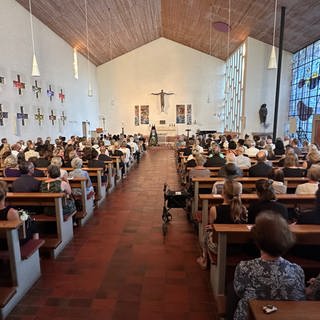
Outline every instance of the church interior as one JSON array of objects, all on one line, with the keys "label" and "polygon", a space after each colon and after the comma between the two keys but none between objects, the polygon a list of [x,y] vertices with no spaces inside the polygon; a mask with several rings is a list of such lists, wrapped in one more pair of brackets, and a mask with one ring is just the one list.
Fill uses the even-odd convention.
[{"label": "church interior", "polygon": [[[0,0],[0,31],[1,47],[0,70],[0,137],[12,145],[21,140],[51,139],[77,137],[96,138],[105,135],[138,136],[143,143],[137,159],[136,153],[127,161],[118,156],[105,162],[106,185],[100,180],[105,171],[88,169],[94,188],[92,199],[86,193],[86,180],[69,178],[71,187],[82,191],[81,210],[88,215],[83,226],[72,217],[67,221],[62,212],[62,199],[35,195],[19,195],[11,191],[2,200],[18,208],[27,204],[37,206],[52,206],[56,207],[57,221],[50,217],[60,240],[49,256],[40,251],[43,242],[25,259],[22,248],[20,253],[17,225],[6,225],[0,215],[0,238],[7,237],[9,254],[0,247],[0,319],[113,319],[117,320],[170,319],[231,319],[226,311],[226,283],[232,279],[237,262],[228,266],[226,233],[216,231],[219,242],[226,241],[217,249],[218,263],[212,263],[201,270],[197,258],[205,240],[205,228],[210,208],[222,199],[200,194],[201,180],[195,178],[192,191],[191,220],[181,207],[172,207],[171,221],[164,221],[165,204],[168,199],[164,184],[177,191],[186,188],[185,176],[190,174],[185,163],[189,154],[179,153],[177,142],[200,133],[230,136],[238,140],[252,138],[297,140],[300,149],[303,142],[320,146],[320,0]],[[306,153],[298,161],[306,172],[303,177],[284,177],[285,185],[292,191],[278,197],[291,211],[303,203],[314,207],[315,193],[296,196],[294,187],[310,178],[307,172],[312,165]],[[320,229],[314,225],[305,231],[294,227],[290,230],[297,235],[299,245],[320,244]],[[279,304],[277,313],[284,319],[298,319],[301,305]],[[243,169],[242,193],[245,206],[249,206],[253,195],[246,196],[246,186],[255,192],[256,179],[250,180]],[[307,280],[320,272],[319,258],[313,264],[301,262]],[[264,319],[261,304],[250,304],[251,312],[247,319]],[[318,302],[305,305],[313,316],[320,306]],[[0,174],[0,180],[11,186],[13,180]],[[210,190],[217,177],[211,170]],[[51,248],[54,240],[49,237]]]}]

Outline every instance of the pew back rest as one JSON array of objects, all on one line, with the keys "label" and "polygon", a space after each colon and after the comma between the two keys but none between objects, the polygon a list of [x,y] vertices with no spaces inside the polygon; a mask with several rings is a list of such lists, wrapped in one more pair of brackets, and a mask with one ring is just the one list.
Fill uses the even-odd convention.
[{"label": "pew back rest", "polygon": [[[293,194],[278,194],[277,197],[278,201],[283,204],[290,208],[293,208],[303,206],[309,206],[315,204],[315,194],[303,194],[299,195]],[[200,201],[207,200],[212,204],[215,205],[221,204],[223,202],[223,198],[221,195],[209,194],[199,194]],[[241,194],[241,198],[242,202],[245,206],[249,206],[251,202],[255,202],[258,201],[258,196],[255,194]]]}]

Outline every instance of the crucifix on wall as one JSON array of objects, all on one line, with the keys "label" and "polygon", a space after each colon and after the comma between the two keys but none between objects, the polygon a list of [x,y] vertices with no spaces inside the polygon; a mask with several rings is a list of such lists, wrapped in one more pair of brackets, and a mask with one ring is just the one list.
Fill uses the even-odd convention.
[{"label": "crucifix on wall", "polygon": [[54,124],[55,119],[56,121],[56,114],[55,116],[53,110],[51,110],[51,115],[49,116],[49,120],[51,120],[52,124],[53,126]]},{"label": "crucifix on wall", "polygon": [[2,111],[2,104],[0,104],[0,126],[3,126],[4,124],[4,123],[3,119],[8,118],[8,112],[6,112]]},{"label": "crucifix on wall", "polygon": [[161,89],[161,91],[158,93],[150,93],[153,95],[159,95],[160,97],[161,112],[164,112],[165,108],[165,95],[172,95],[175,93],[167,93],[163,91],[163,89]]},{"label": "crucifix on wall", "polygon": [[37,80],[35,80],[35,84],[33,86],[32,84],[32,89],[35,94],[36,98],[39,98],[39,94],[41,93],[41,87],[38,86],[38,84]]},{"label": "crucifix on wall", "polygon": [[47,94],[50,100],[51,102],[54,95],[54,90],[53,92],[52,88],[50,84],[47,90]]},{"label": "crucifix on wall", "polygon": [[61,102],[62,103],[63,103],[65,98],[65,94],[64,94],[62,89],[61,89],[59,94],[59,98]]},{"label": "crucifix on wall", "polygon": [[20,119],[22,122],[22,126],[25,126],[25,120],[28,119],[28,114],[25,114],[23,108],[24,110],[23,106],[20,106],[20,113],[17,113],[17,119]]},{"label": "crucifix on wall", "polygon": [[61,122],[62,120],[63,125],[65,125],[65,120],[66,122],[67,118],[64,113],[64,111],[62,111],[62,115],[60,117]]},{"label": "crucifix on wall", "polygon": [[22,93],[22,89],[25,89],[25,83],[21,82],[20,76],[18,73],[17,78],[17,80],[14,80],[13,83],[14,87],[18,89],[18,94],[21,95]]},{"label": "crucifix on wall", "polygon": [[41,115],[40,108],[39,109],[38,107],[37,112],[35,115],[35,118],[38,122],[40,127],[41,124],[41,120],[42,121],[44,120],[44,116],[42,113]]}]

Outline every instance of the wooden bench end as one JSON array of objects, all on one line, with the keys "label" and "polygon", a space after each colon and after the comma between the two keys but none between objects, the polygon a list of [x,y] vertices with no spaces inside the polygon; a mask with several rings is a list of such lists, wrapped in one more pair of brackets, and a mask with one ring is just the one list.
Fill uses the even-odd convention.
[{"label": "wooden bench end", "polygon": [[75,211],[69,214],[67,214],[63,215],[63,220],[66,221],[67,221],[71,218],[76,215],[77,211],[75,209]]},{"label": "wooden bench end", "polygon": [[215,295],[215,300],[217,308],[217,315],[220,317],[225,317],[226,315],[226,296],[224,295],[217,295],[216,297]]},{"label": "wooden bench end", "polygon": [[2,308],[6,306],[6,305],[11,299],[15,294],[16,292],[16,287],[0,287],[0,307]]},{"label": "wooden bench end", "polygon": [[61,240],[56,238],[47,238],[43,240],[45,240],[45,241],[44,245],[42,247],[45,249],[54,249],[58,247],[61,242]]},{"label": "wooden bench end", "polygon": [[21,252],[21,259],[25,260],[27,259],[43,245],[44,245],[45,241],[42,239],[31,239],[28,241],[23,245],[22,245],[20,250]]}]

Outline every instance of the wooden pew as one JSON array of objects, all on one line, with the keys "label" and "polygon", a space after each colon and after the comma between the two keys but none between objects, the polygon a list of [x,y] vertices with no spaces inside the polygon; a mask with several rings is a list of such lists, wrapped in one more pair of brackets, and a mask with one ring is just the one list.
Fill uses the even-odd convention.
[{"label": "wooden pew", "polygon": [[[106,185],[103,185],[101,179],[104,168],[92,168],[84,167],[81,169],[87,171],[90,177],[95,177],[97,178],[97,182],[92,182],[92,183],[95,188],[96,195],[95,200],[98,207],[105,198],[106,196]],[[73,168],[68,168],[64,167],[62,169],[68,172],[74,170]],[[38,168],[36,169],[41,170],[45,172],[47,171],[47,168]]]},{"label": "wooden pew", "polygon": [[114,162],[112,161],[104,161],[106,172],[107,170],[108,176],[108,185],[107,189],[108,193],[111,193],[115,187],[116,183],[116,179],[113,168],[114,168],[113,165]]},{"label": "wooden pew", "polygon": [[[83,167],[82,170],[87,171],[90,177],[94,177],[96,178],[96,182],[92,182],[92,184],[95,189],[95,201],[97,206],[99,206],[106,196],[106,184],[102,184],[102,176],[104,169],[105,168],[93,168]],[[75,170],[72,168],[62,168],[68,172]]]},{"label": "wooden pew", "polygon": [[[299,301],[259,300],[249,300],[249,320],[282,320],[286,319],[295,320],[319,320],[320,301]],[[277,311],[271,314],[265,314],[262,308],[266,305],[275,305],[278,309]]]},{"label": "wooden pew", "polygon": [[[207,224],[209,224],[209,201],[213,205],[217,205],[223,203],[223,198],[221,195],[207,194],[199,194],[199,199],[202,203],[202,214],[201,223],[199,223],[199,240],[202,244],[204,233],[204,229]],[[289,208],[294,208],[298,207],[303,208],[309,208],[314,206],[315,199],[315,195],[310,194],[310,195],[281,194],[280,194],[278,194],[277,198],[279,202],[285,205]],[[241,194],[241,199],[243,204],[247,207],[254,201],[258,201],[258,196],[255,194]]]},{"label": "wooden pew", "polygon": [[76,221],[79,226],[82,226],[86,224],[89,219],[93,216],[94,210],[94,195],[93,191],[92,194],[87,194],[86,189],[86,185],[87,179],[83,177],[76,177],[68,180],[70,185],[72,189],[77,188],[77,189],[81,189],[81,195],[79,196],[74,196],[75,198],[76,199],[81,201],[82,206],[82,210],[77,212],[75,216]]},{"label": "wooden pew", "polygon": [[62,202],[65,195],[64,193],[42,193],[38,192],[30,193],[14,193],[8,192],[6,199],[7,204],[19,208],[26,206],[45,207],[53,207],[55,211],[55,216],[50,216],[43,214],[33,216],[37,222],[56,224],[56,234],[52,235],[42,234],[40,229],[40,237],[46,240],[42,248],[43,249],[49,251],[52,257],[56,258],[64,248],[73,238],[73,222],[72,217],[76,212],[68,216],[63,216]]},{"label": "wooden pew", "polygon": [[115,163],[116,169],[116,177],[117,177],[116,181],[120,181],[122,179],[122,175],[121,171],[120,166],[121,157],[119,156],[110,156],[113,160],[114,165]]},{"label": "wooden pew", "polygon": [[4,319],[39,278],[41,274],[39,254],[39,248],[43,245],[44,241],[42,240],[30,240],[20,248],[18,230],[21,226],[21,221],[0,221],[0,231],[1,235],[5,232],[8,246],[8,251],[6,252],[0,251],[0,260],[8,258],[10,261],[10,270],[12,282],[12,287],[0,287],[0,318]]},{"label": "wooden pew", "polygon": [[[71,187],[72,188],[82,189],[81,190],[81,196],[76,196],[75,198],[80,200],[82,205],[82,211],[76,213],[76,218],[78,225],[82,226],[92,217],[94,210],[94,199],[93,195],[87,195],[86,192],[86,183],[87,179],[83,177],[79,177],[75,178],[72,178],[68,180]],[[13,182],[18,178],[16,177],[0,177],[0,181],[4,181],[7,182],[9,190],[11,189],[11,186]],[[44,181],[48,178],[42,177],[36,177],[37,180],[42,181]]]},{"label": "wooden pew", "polygon": [[[218,181],[222,181],[225,179],[222,177],[212,177],[208,178],[204,177],[196,177],[191,179],[194,187],[194,193],[192,202],[193,202],[192,208],[192,212],[193,216],[194,216],[199,207],[198,198],[199,194],[201,194],[201,189],[208,188],[212,188],[214,183]],[[243,189],[255,189],[255,185],[257,180],[262,179],[268,179],[264,177],[239,177],[234,180],[241,182],[243,186]],[[308,178],[302,177],[289,177],[285,179],[285,184],[287,185],[287,189],[295,189],[300,184],[308,182]]]},{"label": "wooden pew", "polygon": [[[222,167],[205,167],[205,168],[210,170],[211,171],[211,175],[209,176],[213,177],[217,177],[218,175],[218,173],[221,168]],[[244,177],[248,177],[249,173],[249,168],[241,168]],[[191,170],[192,168],[190,168],[190,167],[186,169],[187,171],[187,172]]]},{"label": "wooden pew", "polygon": [[[225,295],[225,282],[227,263],[227,245],[231,243],[239,244],[243,243],[247,243],[251,236],[250,230],[251,226],[242,224],[213,224],[214,237],[218,242],[217,265],[211,264],[210,275],[211,284],[215,295]],[[296,244],[302,244],[309,245],[311,244],[320,243],[320,225],[290,225],[290,229],[296,236]],[[318,262],[320,268],[320,261],[319,263]]]}]

